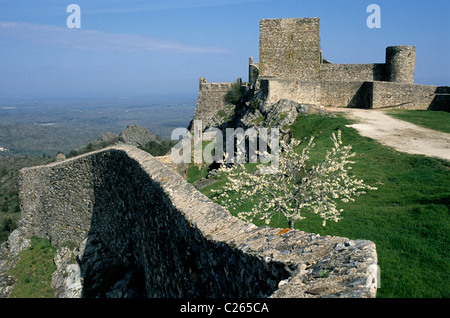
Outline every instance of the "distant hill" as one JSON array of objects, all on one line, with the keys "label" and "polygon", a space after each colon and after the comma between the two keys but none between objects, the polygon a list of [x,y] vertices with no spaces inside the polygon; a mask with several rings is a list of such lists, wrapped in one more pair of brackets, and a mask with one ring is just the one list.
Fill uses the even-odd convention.
[{"label": "distant hill", "polygon": [[4,124],[0,123],[0,147],[7,149],[9,151],[1,151],[0,156],[21,155],[29,155],[42,156],[42,154],[49,155],[53,157],[60,151],[64,152],[69,151],[81,144],[85,144],[97,134],[94,129],[69,128],[58,126],[50,126],[19,124]]},{"label": "distant hill", "polygon": [[195,110],[196,98],[186,97],[168,96],[167,98],[150,97],[146,98],[85,98],[26,101],[0,101],[0,149],[4,148],[9,151],[0,151],[0,156],[21,155],[51,156],[53,158],[60,152],[67,153],[74,149],[85,146],[97,138],[101,133],[110,132],[117,135],[129,125],[137,125],[147,128],[154,134],[166,138],[170,138],[172,131],[177,128],[187,126]]}]

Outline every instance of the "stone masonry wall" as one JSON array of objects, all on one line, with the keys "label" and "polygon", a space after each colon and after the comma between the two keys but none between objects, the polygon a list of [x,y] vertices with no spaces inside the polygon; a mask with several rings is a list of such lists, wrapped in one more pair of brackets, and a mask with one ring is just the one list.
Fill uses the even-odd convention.
[{"label": "stone masonry wall", "polygon": [[322,64],[321,67],[320,77],[321,81],[329,81],[352,82],[377,81],[385,81],[385,64]]},{"label": "stone masonry wall", "polygon": [[[366,108],[399,107],[411,109],[449,110],[448,93],[435,93],[436,86],[414,85],[416,50],[415,46],[390,46],[386,48],[385,63],[359,64],[332,64],[323,59],[320,43],[320,18],[290,18],[286,19],[264,19],[260,21],[259,63],[254,63],[253,58],[249,58],[249,88],[261,88],[257,94],[265,104],[273,104],[283,99],[288,99],[303,104],[308,104],[337,107],[355,107]],[[214,118],[218,111],[226,108],[223,98],[226,92],[225,87],[231,83],[207,84],[206,81],[201,82],[196,112],[194,119],[201,119],[204,124],[203,128],[216,125]]]},{"label": "stone masonry wall", "polygon": [[414,46],[391,46],[386,48],[386,81],[400,83],[410,84],[414,84],[415,73],[415,69],[416,49]]},{"label": "stone masonry wall", "polygon": [[450,87],[448,86],[439,86],[441,87],[437,87],[435,92],[435,96],[433,100],[428,109],[438,111],[443,111],[450,112]]},{"label": "stone masonry wall", "polygon": [[321,95],[320,104],[324,106],[340,107],[369,108],[372,102],[372,82],[345,82],[328,81],[324,82],[321,82]]},{"label": "stone masonry wall", "polygon": [[[211,121],[218,111],[223,110],[228,106],[232,106],[230,104],[226,103],[224,98],[226,94],[230,89],[233,83],[206,83],[206,80],[204,83],[200,83],[199,91],[196,108],[193,120],[202,120],[203,129],[211,123]],[[188,128],[189,129],[193,128],[191,124]]]},{"label": "stone masonry wall", "polygon": [[291,80],[267,79],[269,80],[261,80],[261,87],[265,92],[264,98],[265,103],[272,104],[277,102],[282,99],[288,99],[302,104],[306,104],[337,107],[358,107],[369,108],[371,104],[372,86],[371,82],[349,82],[327,81],[318,82]]},{"label": "stone masonry wall", "polygon": [[432,103],[436,93],[437,86],[433,86],[412,84],[395,83],[387,82],[373,82],[373,99],[372,108],[377,108],[392,107],[412,109],[428,109]]},{"label": "stone masonry wall", "polygon": [[[226,209],[212,202],[176,173],[148,154],[132,146],[121,145],[40,167],[22,169],[20,176],[20,199],[22,212],[18,228],[13,237],[25,239],[35,235],[47,238],[59,248],[56,262],[61,283],[54,283],[60,297],[291,297],[375,297],[377,284],[377,257],[374,242],[327,236],[325,237],[296,230],[283,231],[279,229],[256,226],[233,217]],[[70,253],[68,241],[75,246],[72,258],[63,256]],[[74,286],[81,288],[81,292],[67,292]],[[325,270],[328,274],[326,278],[321,275]]]},{"label": "stone masonry wall", "polygon": [[295,101],[299,103],[316,105],[320,103],[321,95],[321,89],[320,82],[310,81],[306,81],[283,79],[261,79],[261,87],[266,93],[264,101],[265,103],[270,104],[276,103],[282,99],[287,99]]},{"label": "stone masonry wall", "polygon": [[264,19],[260,21],[259,65],[261,78],[268,76],[283,79],[288,78],[301,80],[305,81],[310,80],[317,80],[319,76],[321,56],[320,41],[320,18],[300,18],[298,19]]},{"label": "stone masonry wall", "polygon": [[351,82],[329,81],[309,81],[270,79],[261,79],[261,88],[264,92],[264,102],[270,104],[276,103],[282,99],[288,99],[303,104],[308,104],[335,107],[380,108],[392,107],[393,108],[447,110],[449,109],[449,96],[447,87],[441,87],[425,85],[397,83],[377,81],[355,81]]}]

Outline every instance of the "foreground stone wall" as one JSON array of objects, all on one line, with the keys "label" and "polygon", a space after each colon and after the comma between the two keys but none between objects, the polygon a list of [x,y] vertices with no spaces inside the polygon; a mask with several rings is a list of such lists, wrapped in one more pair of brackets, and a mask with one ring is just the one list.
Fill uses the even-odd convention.
[{"label": "foreground stone wall", "polygon": [[22,211],[19,227],[14,233],[14,239],[25,239],[35,235],[47,238],[59,248],[55,263],[59,266],[53,282],[58,297],[375,297],[377,285],[377,257],[374,243],[362,240],[355,241],[339,237],[325,237],[296,230],[285,230],[256,226],[233,217],[226,209],[212,202],[176,173],[148,154],[132,146],[120,145],[45,166],[23,169],[20,175],[20,199]]}]

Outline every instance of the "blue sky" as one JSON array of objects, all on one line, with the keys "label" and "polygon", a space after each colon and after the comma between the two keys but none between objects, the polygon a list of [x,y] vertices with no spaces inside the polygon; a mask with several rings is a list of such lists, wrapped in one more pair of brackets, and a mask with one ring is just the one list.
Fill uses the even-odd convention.
[{"label": "blue sky", "polygon": [[[166,95],[171,94],[197,96],[198,78],[204,77],[210,82],[234,81],[238,76],[247,79],[249,55],[258,61],[259,31],[259,19],[268,18],[321,17],[321,44],[324,57],[334,63],[384,63],[385,47],[392,45],[413,45],[417,47],[416,70],[416,84],[450,85],[449,38],[450,24],[448,16],[450,0],[419,1],[412,0],[316,0],[312,1],[292,0],[150,0],[0,0],[0,99],[80,97],[122,97]],[[381,6],[381,29],[369,29],[366,24],[368,5],[373,3]],[[69,29],[65,23],[69,15],[66,10],[71,3],[81,7],[81,29]]]}]

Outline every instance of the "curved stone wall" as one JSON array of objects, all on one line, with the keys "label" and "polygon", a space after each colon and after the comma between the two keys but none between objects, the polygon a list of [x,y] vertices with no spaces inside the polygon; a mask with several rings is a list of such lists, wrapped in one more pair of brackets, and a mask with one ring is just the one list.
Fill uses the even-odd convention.
[{"label": "curved stone wall", "polygon": [[414,46],[391,46],[386,48],[386,79],[388,82],[392,82],[408,84],[414,84],[415,73],[415,69],[416,49]]},{"label": "curved stone wall", "polygon": [[[150,155],[132,146],[120,145],[45,166],[22,169],[20,176],[20,198],[22,215],[14,237],[28,238],[34,235],[47,238],[60,249],[55,260],[59,273],[54,276],[58,297],[319,297],[375,297],[377,285],[377,257],[374,243],[369,241],[355,241],[340,237],[324,237],[296,230],[286,230],[256,226],[233,217],[226,209],[212,202],[177,174]],[[77,285],[80,292],[73,292]]]}]

